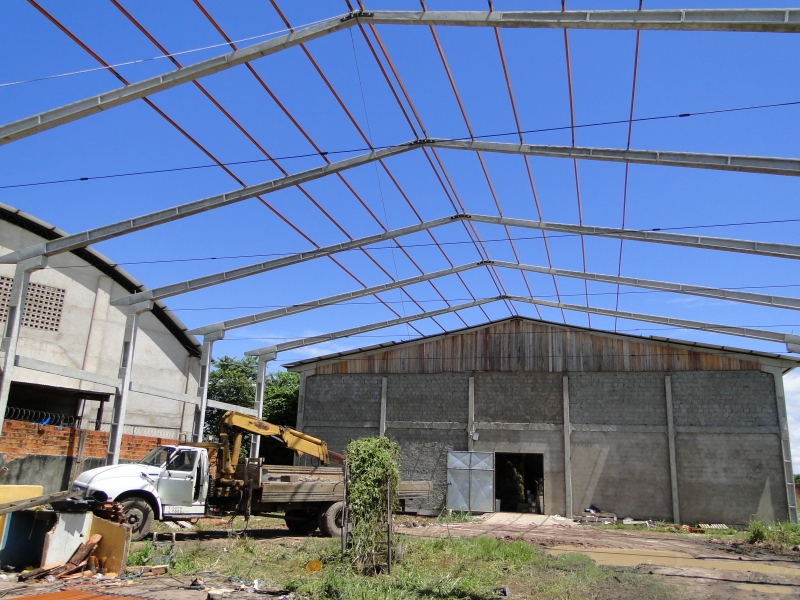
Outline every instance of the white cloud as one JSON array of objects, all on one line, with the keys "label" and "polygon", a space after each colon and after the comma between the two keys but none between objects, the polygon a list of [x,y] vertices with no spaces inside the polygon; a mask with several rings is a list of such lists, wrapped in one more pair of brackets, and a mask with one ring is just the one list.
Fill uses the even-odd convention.
[{"label": "white cloud", "polygon": [[786,399],[786,404],[790,437],[792,450],[793,466],[794,473],[800,473],[800,373],[797,369],[784,376],[784,384]]}]

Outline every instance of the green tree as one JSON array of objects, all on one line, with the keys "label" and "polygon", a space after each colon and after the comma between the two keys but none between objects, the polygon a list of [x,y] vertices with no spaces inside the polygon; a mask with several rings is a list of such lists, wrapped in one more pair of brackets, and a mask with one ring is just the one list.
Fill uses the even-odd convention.
[{"label": "green tree", "polygon": [[[264,420],[280,426],[296,427],[298,401],[299,395],[299,374],[292,372],[272,372],[265,375],[263,415]],[[260,446],[260,453],[266,464],[292,464],[294,453],[272,439],[262,438]]]},{"label": "green tree", "polygon": [[[208,397],[218,401],[248,408],[254,407],[257,366],[258,362],[256,357],[245,357],[237,359],[227,355],[212,361],[212,369],[209,375]],[[265,374],[263,419],[277,425],[295,427],[299,392],[299,374],[291,372],[273,372]],[[292,464],[293,453],[284,448],[278,441],[262,437],[260,452],[266,463],[275,464]],[[207,409],[204,434],[208,437],[216,438],[219,433],[220,419],[223,413],[217,409]],[[240,456],[249,456],[250,444],[250,434],[244,434]]]},{"label": "green tree", "polygon": [[[224,356],[212,361],[208,382],[208,398],[214,400],[253,409],[255,396],[255,387],[257,367],[257,358],[248,356],[238,359],[228,356]],[[219,433],[220,420],[224,412],[209,407],[206,411],[204,434],[210,437],[217,437]],[[243,439],[242,451],[249,454],[249,435]]]}]

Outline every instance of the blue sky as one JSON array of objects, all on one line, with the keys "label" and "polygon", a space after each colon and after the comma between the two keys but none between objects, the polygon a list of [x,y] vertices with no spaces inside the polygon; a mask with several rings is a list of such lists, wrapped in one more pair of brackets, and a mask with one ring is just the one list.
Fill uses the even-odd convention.
[{"label": "blue sky", "polygon": [[[800,100],[800,39],[794,34],[642,32],[633,116],[648,117]],[[141,100],[0,148],[0,185],[208,164],[210,159]],[[342,229],[294,188],[264,198],[319,246],[373,233],[381,228],[354,195],[389,229],[417,222],[404,194],[424,220],[453,214],[452,205],[422,152],[415,151],[385,161],[400,189],[378,165],[367,165],[344,174],[355,194],[334,176],[307,184],[306,190]],[[800,219],[798,178],[633,165],[629,172],[626,227],[645,229]],[[73,232],[237,188],[237,182],[218,168],[0,190],[0,200]],[[311,248],[311,244],[256,199],[100,244],[96,248],[118,263],[295,252]],[[633,124],[631,148],[800,157],[800,105]],[[170,299],[167,304],[190,327],[360,288],[355,280],[326,258]],[[764,293],[796,296],[800,266],[795,261],[626,242],[622,262],[622,275],[728,288],[751,286]],[[310,42],[308,48],[351,114],[374,145],[396,144],[414,137],[358,28]],[[563,31],[559,30],[501,30],[501,37],[523,130],[570,125]],[[630,111],[635,31],[571,31],[569,35],[576,124],[626,119]],[[436,29],[474,133],[479,136],[516,130],[493,29],[441,28]],[[362,139],[302,50],[294,48],[252,63],[255,70],[322,150],[363,149]],[[0,84],[97,67],[95,60],[25,1],[11,0],[0,4]],[[431,137],[464,137],[468,133],[428,28],[379,26],[378,31]],[[244,65],[201,80],[201,84],[275,158],[310,153],[311,146]],[[109,1],[89,0],[79,3],[44,2],[40,5],[110,64],[158,56],[162,53]],[[788,311],[622,287],[620,310],[800,333],[800,316]],[[152,96],[151,101],[222,162],[261,159],[265,155],[192,84]],[[237,355],[254,347],[392,318],[394,314],[372,297],[230,332],[214,353]],[[225,41],[192,1],[126,1],[121,4],[170,52],[207,47]],[[103,70],[0,88],[0,121],[7,122],[117,87],[119,81]],[[577,164],[584,224],[621,226],[625,165],[582,161]],[[544,220],[578,223],[575,176],[571,161],[533,157],[529,162]],[[484,161],[505,216],[535,219],[537,214],[522,157],[486,154]],[[285,29],[269,2],[201,2],[230,38],[239,40]],[[442,150],[441,158],[460,200],[470,213],[498,213],[476,155]],[[383,270],[360,251],[338,255],[341,264],[367,286],[420,274],[404,253],[384,243],[370,253]],[[124,265],[149,287],[255,262],[243,258]],[[618,330],[780,352],[777,344],[619,320]],[[454,303],[498,294],[487,270],[464,273],[467,289],[453,276],[435,282],[440,293]],[[701,229],[707,235],[797,243],[797,222]],[[417,335],[403,326],[284,354],[280,362]],[[288,2],[278,3],[293,26],[306,24],[347,11],[344,1]],[[588,271],[617,274],[619,241],[585,238]],[[479,260],[463,229],[455,225],[435,231],[453,265]],[[577,145],[620,148],[626,146],[627,124],[577,129]],[[446,268],[447,260],[425,234],[401,239],[422,271]],[[553,267],[582,270],[580,239],[552,234],[549,244]],[[447,330],[510,316],[505,304],[495,304],[436,319]],[[510,230],[522,262],[547,266],[547,257],[540,236],[527,230]],[[515,260],[501,227],[478,227],[493,259]],[[282,176],[276,167],[263,162],[230,167],[248,185]],[[118,68],[131,82],[173,69],[165,59]],[[428,311],[445,306],[431,284],[409,287],[409,295]],[[613,309],[616,300],[614,285],[589,284],[589,304]],[[561,278],[557,288],[565,302],[586,303],[582,281]],[[686,2],[679,7],[790,7],[792,2]],[[381,297],[401,315],[419,312],[409,297],[395,290]],[[559,1],[520,2],[496,0],[495,9],[560,9]],[[551,277],[528,275],[533,294],[553,301],[556,293]],[[569,130],[525,135],[528,143],[570,144]],[[498,271],[509,294],[528,295],[526,284],[518,272]],[[486,9],[485,2],[430,0],[429,9]],[[574,2],[568,8],[637,8],[633,1]],[[278,161],[289,174],[321,164],[319,157]],[[227,51],[219,47],[178,56],[185,65]],[[367,7],[417,10],[416,1],[371,2]],[[800,379],[786,379],[794,414],[799,414]],[[423,335],[442,331],[433,321],[414,323]],[[587,326],[587,315],[567,312],[566,322]],[[592,316],[593,327],[614,328],[613,319]],[[676,3],[645,0],[644,8],[676,8]],[[542,307],[541,317],[561,322],[561,312]],[[533,306],[519,305],[519,314],[537,316]]]}]

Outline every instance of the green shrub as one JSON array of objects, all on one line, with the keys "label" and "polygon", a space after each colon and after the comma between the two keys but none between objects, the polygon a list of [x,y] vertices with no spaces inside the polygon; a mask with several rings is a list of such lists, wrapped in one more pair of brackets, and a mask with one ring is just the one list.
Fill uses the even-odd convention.
[{"label": "green shrub", "polygon": [[349,471],[348,491],[349,495],[348,507],[351,526],[349,557],[351,564],[363,573],[375,573],[379,566],[385,563],[385,553],[378,553],[379,544],[387,542],[387,482],[391,487],[392,496],[391,503],[393,508],[399,506],[398,490],[400,481],[399,468],[399,446],[386,437],[354,439],[347,446],[346,453]]}]

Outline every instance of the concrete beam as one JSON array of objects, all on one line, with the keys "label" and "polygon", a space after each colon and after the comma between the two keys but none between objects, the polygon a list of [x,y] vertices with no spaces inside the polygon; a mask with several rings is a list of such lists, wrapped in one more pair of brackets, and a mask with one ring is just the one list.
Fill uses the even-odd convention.
[{"label": "concrete beam", "polygon": [[788,344],[800,344],[800,336],[772,331],[732,326],[650,315],[637,313],[548,301],[531,298],[511,296],[512,301],[560,309],[653,323],[670,326],[749,338]]},{"label": "concrete beam", "polygon": [[385,24],[408,25],[582,29],[715,31],[764,32],[800,32],[800,9],[757,9],[678,10],[617,11],[500,11],[496,12],[436,11],[425,12],[381,11],[355,13],[331,18],[306,28],[147,79],[0,126],[0,146],[88,116],[257,59],[355,25],[359,20]]},{"label": "concrete beam", "polygon": [[0,146],[82,118],[171,88],[251,61],[312,40],[336,31],[352,26],[356,21],[342,21],[338,16],[309,27],[209,59],[160,75],[148,78],[124,87],[119,88],[4,125],[0,129]]},{"label": "concrete beam", "polygon": [[465,215],[464,217],[472,221],[516,227],[611,238],[715,250],[794,259],[800,259],[800,246],[795,245],[724,238],[668,233],[655,230],[648,231],[577,225],[480,215]]},{"label": "concrete beam", "polygon": [[775,296],[707,287],[634,278],[616,276],[542,267],[501,261],[490,261],[494,266],[544,274],[608,283],[711,298],[792,310],[800,310],[800,299],[780,296]]},{"label": "concrete beam", "polygon": [[122,297],[111,302],[112,305],[126,305],[148,300],[158,300],[266,272],[314,259],[392,239],[441,226],[456,221],[457,217],[446,217],[361,238],[259,263],[164,286]]},{"label": "concrete beam", "polygon": [[408,151],[418,146],[416,141],[372,152],[307,170],[299,173],[173,207],[57,239],[27,247],[0,257],[0,263],[14,263],[36,256],[50,256],[75,250],[86,246],[141,230],[212,210],[258,196],[267,194],[385,158]]},{"label": "concrete beam", "polygon": [[[475,301],[441,309],[417,314],[410,316],[339,331],[322,335],[285,342],[275,345],[275,351],[280,352],[352,336],[361,333],[378,330],[427,318],[431,318],[444,314],[479,306],[488,303],[506,299],[505,295]],[[249,355],[262,349],[245,352]]]},{"label": "concrete beam", "polygon": [[795,176],[800,176],[800,159],[786,158],[682,152],[560,146],[459,140],[433,140],[425,144],[438,148],[560,158],[630,163],[663,166],[720,170]]},{"label": "concrete beam", "polygon": [[800,9],[696,9],[692,10],[672,9],[668,10],[642,10],[536,11],[498,11],[492,12],[474,11],[430,11],[424,12],[378,11],[371,12],[363,20],[367,22],[402,25],[535,28],[629,30],[716,31],[749,32],[776,32],[793,33],[800,32]]},{"label": "concrete beam", "polygon": [[15,358],[14,365],[18,367],[61,376],[95,383],[117,389],[121,384],[121,379],[110,377],[87,371],[22,356],[18,355]]},{"label": "concrete beam", "polygon": [[413,277],[332,296],[295,305],[254,314],[200,327],[186,332],[190,335],[204,335],[220,331],[226,331],[251,325],[310,310],[380,293],[391,290],[443,277],[449,275],[484,266],[485,262],[481,261]]}]

